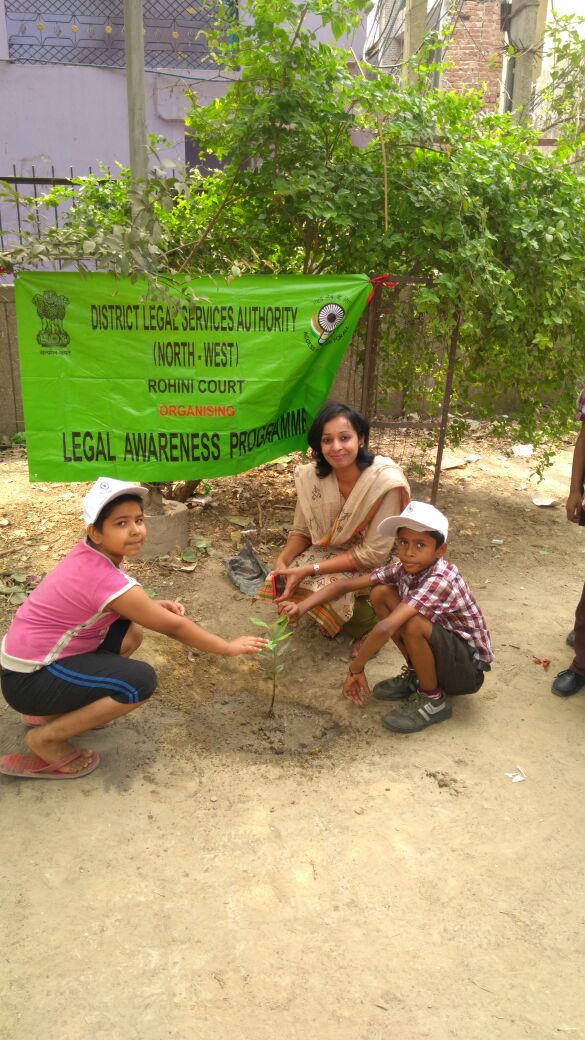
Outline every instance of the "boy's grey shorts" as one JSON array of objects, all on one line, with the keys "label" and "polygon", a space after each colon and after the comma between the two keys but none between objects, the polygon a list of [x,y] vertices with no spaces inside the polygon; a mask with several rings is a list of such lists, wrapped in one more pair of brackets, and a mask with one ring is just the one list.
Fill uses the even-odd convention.
[{"label": "boy's grey shorts", "polygon": [[436,623],[432,623],[432,633],[429,641],[435,661],[439,686],[450,696],[474,693],[478,691],[484,682],[484,672],[476,667],[472,658],[472,651],[468,644],[458,636]]}]

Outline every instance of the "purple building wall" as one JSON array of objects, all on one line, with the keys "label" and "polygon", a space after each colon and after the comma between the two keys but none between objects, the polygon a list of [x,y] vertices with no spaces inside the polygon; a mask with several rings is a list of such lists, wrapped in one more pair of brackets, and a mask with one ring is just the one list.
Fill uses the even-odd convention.
[{"label": "purple building wall", "polygon": [[[0,177],[12,175],[14,166],[17,176],[30,175],[33,165],[37,176],[69,177],[71,167],[77,175],[96,170],[100,162],[113,168],[116,162],[127,165],[129,160],[125,72],[121,68],[90,67],[82,64],[47,64],[21,63],[9,60],[9,38],[14,40],[15,16],[8,18],[9,0],[0,0]],[[183,78],[174,69],[170,75],[160,72],[146,72],[146,110],[148,131],[166,138],[170,143],[162,156],[178,162],[185,159],[184,132],[184,116],[187,105],[183,92],[187,87],[196,91],[203,104],[224,92],[226,84],[218,81],[216,73],[196,68]],[[337,44],[362,56],[365,38],[365,18],[364,24],[351,39],[343,38]],[[27,9],[30,5],[24,0],[19,6]],[[29,21],[27,32],[36,28]],[[43,3],[36,0],[42,12]]]}]

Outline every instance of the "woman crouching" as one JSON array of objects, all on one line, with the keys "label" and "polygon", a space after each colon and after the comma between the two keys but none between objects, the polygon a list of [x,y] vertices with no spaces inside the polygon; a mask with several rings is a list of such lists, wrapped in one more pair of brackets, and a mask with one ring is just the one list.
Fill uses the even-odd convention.
[{"label": "woman crouching", "polygon": [[[368,420],[358,412],[343,403],[331,402],[323,406],[307,434],[314,461],[295,469],[297,502],[292,529],[282,550],[275,561],[272,574],[285,585],[276,599],[277,604],[287,600],[295,602],[333,582],[367,572],[385,563],[389,553],[388,542],[377,531],[382,520],[401,512],[410,499],[409,485],[400,467],[389,458],[372,454],[368,447],[370,430]],[[378,621],[366,597],[357,598],[351,592],[332,603],[323,604],[307,613],[327,636],[333,637],[342,629],[354,639],[353,654],[359,652],[360,641]],[[273,598],[268,582],[259,593],[262,598]]]}]

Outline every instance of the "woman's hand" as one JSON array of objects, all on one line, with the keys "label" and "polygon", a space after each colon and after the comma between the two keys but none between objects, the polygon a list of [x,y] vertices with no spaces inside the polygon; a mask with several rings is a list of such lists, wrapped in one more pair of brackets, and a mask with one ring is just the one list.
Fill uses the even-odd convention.
[{"label": "woman's hand", "polygon": [[355,674],[349,672],[343,684],[342,693],[344,697],[360,707],[364,706],[365,699],[370,696],[370,690],[364,671]]},{"label": "woman's hand", "polygon": [[272,573],[277,576],[284,577],[286,582],[284,590],[282,594],[274,599],[276,603],[280,603],[286,599],[289,599],[302,580],[312,574],[313,570],[311,566],[305,566],[303,567],[287,567],[278,569],[275,567]]},{"label": "woman's hand", "polygon": [[168,600],[159,599],[154,601],[167,610],[180,616],[185,616],[185,608],[180,602]]},{"label": "woman's hand", "polygon": [[291,564],[286,562],[279,556],[276,560],[272,569],[271,573],[279,573],[282,571],[287,569]]},{"label": "woman's hand", "polygon": [[228,647],[227,656],[238,656],[244,654],[250,655],[259,652],[265,648],[267,641],[265,638],[253,636],[242,636],[228,642]]}]

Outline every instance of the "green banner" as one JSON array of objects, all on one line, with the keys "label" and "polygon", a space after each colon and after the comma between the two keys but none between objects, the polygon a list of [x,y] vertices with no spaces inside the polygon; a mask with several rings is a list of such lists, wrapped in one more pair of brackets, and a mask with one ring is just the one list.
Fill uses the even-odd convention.
[{"label": "green banner", "polygon": [[364,309],[371,286],[365,275],[330,277],[287,277],[247,276],[232,280],[201,278],[185,283],[194,296],[180,296],[193,301],[177,306],[148,298],[146,283],[132,283],[103,274],[22,273],[16,281],[17,323],[30,478],[45,481],[87,481],[103,474],[122,479],[149,481],[183,480],[234,474],[306,447],[306,431],[326,397],[349,340]]}]

